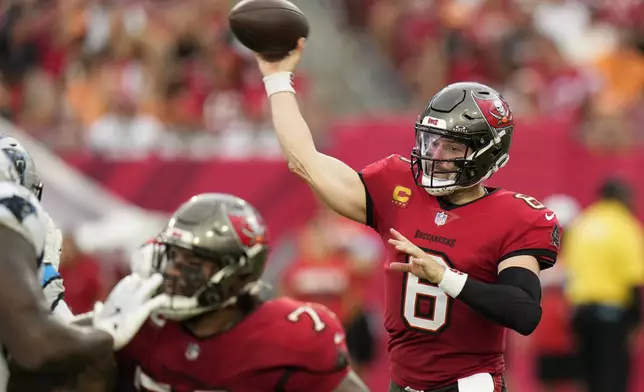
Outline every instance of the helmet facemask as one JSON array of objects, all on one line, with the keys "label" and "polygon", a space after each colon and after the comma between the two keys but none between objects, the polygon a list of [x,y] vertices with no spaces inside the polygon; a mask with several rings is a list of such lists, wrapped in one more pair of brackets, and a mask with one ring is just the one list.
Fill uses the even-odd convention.
[{"label": "helmet facemask", "polygon": [[[488,131],[472,132],[468,133],[460,132],[458,126],[451,131],[436,128],[417,122],[415,126],[416,136],[416,143],[411,155],[411,167],[414,178],[417,185],[426,189],[428,193],[434,196],[443,196],[451,194],[457,190],[470,188],[486,180],[507,163],[509,156],[502,152],[505,138],[509,144],[509,136],[506,136],[506,130],[492,134]],[[485,165],[476,164],[482,160],[492,163]]]},{"label": "helmet facemask", "polygon": [[20,184],[26,188],[30,189],[37,198],[41,201],[42,195],[43,185],[37,172],[34,160],[26,150],[13,138],[4,136],[0,136],[0,147],[10,159],[13,163],[20,177]]},{"label": "helmet facemask", "polygon": [[170,305],[157,312],[173,320],[185,320],[208,311],[236,305],[242,307],[258,289],[268,253],[266,238],[267,231],[261,215],[245,201],[232,195],[211,193],[196,195],[180,206],[171,219],[163,232],[157,239],[159,247],[156,270],[164,275],[165,281],[161,291],[170,296]]},{"label": "helmet facemask", "polygon": [[473,149],[470,136],[453,136],[442,130],[416,125],[416,143],[411,156],[413,174],[417,185],[425,188],[431,195],[438,196],[448,195],[459,189],[466,188],[460,184],[466,183],[472,161],[468,159],[472,156]]},{"label": "helmet facemask", "polygon": [[158,313],[171,320],[185,320],[210,311],[234,305],[240,295],[250,293],[258,283],[253,277],[253,272],[246,255],[214,255],[195,247],[191,249],[166,243],[163,248],[159,265],[159,271],[164,275],[164,282],[161,288],[162,292],[170,296],[170,303],[168,307],[160,309]]}]

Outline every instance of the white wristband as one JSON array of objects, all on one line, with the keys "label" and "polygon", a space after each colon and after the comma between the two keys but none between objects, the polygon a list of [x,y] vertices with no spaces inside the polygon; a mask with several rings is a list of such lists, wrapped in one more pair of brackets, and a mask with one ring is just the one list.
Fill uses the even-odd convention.
[{"label": "white wristband", "polygon": [[449,268],[446,268],[443,278],[438,285],[446,294],[455,299],[461,292],[468,278],[468,275],[459,271],[453,270]]},{"label": "white wristband", "polygon": [[293,86],[293,73],[284,71],[285,72],[280,72],[269,75],[263,78],[264,84],[268,98],[277,93],[284,92],[289,92],[295,94],[295,90]]}]

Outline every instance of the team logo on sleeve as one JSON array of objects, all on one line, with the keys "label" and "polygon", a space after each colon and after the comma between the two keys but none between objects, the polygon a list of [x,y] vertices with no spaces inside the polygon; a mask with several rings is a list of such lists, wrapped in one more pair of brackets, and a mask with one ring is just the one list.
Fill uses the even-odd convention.
[{"label": "team logo on sleeve", "polygon": [[559,248],[561,243],[561,230],[559,226],[560,225],[555,224],[553,227],[551,234],[551,239],[550,243],[551,245],[557,247],[555,248]]},{"label": "team logo on sleeve", "polygon": [[36,208],[31,202],[26,199],[19,196],[13,196],[4,198],[0,200],[0,205],[4,206],[8,211],[12,213],[18,222],[22,222],[29,216],[36,213]]}]

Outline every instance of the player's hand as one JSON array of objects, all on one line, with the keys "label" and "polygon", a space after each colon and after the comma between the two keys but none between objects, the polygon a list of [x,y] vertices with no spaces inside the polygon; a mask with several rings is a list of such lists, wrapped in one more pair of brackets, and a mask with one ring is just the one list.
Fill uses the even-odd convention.
[{"label": "player's hand", "polygon": [[279,72],[294,72],[300,60],[302,52],[304,48],[305,38],[300,38],[296,48],[290,52],[288,56],[278,61],[270,62],[263,59],[259,54],[255,54],[259,68],[263,76],[267,76]]},{"label": "player's hand", "polygon": [[157,265],[165,253],[165,246],[155,240],[147,242],[135,251],[132,254],[130,258],[130,268],[132,272],[143,278],[147,278],[153,274],[157,269]]},{"label": "player's hand", "polygon": [[98,302],[95,306],[92,324],[95,328],[103,330],[111,334],[114,340],[114,349],[118,350],[127,345],[136,334],[152,312],[161,307],[169,305],[169,297],[163,294],[152,297],[163,282],[163,278],[161,274],[156,273],[145,279],[135,274],[128,275],[119,282],[112,291],[104,304]]},{"label": "player's hand", "polygon": [[392,228],[390,232],[394,238],[389,239],[388,243],[394,246],[397,251],[409,255],[409,263],[392,262],[389,267],[394,270],[404,272],[409,272],[421,279],[425,279],[432,283],[436,284],[440,283],[444,275],[445,267],[436,261],[434,256],[426,253],[421,249],[415,245],[400,233]]},{"label": "player's hand", "polygon": [[53,265],[56,270],[58,270],[60,262],[60,257],[62,249],[62,235],[61,231],[57,228],[55,224],[49,215],[45,211],[44,215],[44,219],[46,223],[47,229],[46,240],[44,252],[44,260],[49,263]]}]

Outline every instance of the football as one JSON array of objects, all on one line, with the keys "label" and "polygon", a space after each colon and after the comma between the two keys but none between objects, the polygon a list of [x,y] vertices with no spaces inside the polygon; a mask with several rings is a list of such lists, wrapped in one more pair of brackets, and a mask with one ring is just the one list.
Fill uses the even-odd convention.
[{"label": "football", "polygon": [[308,37],[309,31],[309,23],[299,8],[289,1],[285,0],[242,0],[230,11],[229,18],[230,29],[238,40],[247,48],[261,55],[267,61],[277,61],[283,58],[292,50],[296,48],[299,39]]}]

